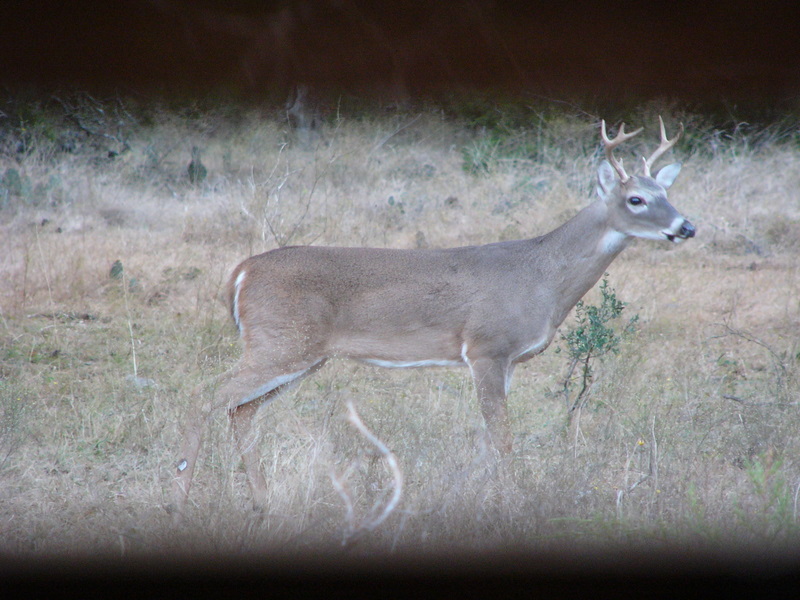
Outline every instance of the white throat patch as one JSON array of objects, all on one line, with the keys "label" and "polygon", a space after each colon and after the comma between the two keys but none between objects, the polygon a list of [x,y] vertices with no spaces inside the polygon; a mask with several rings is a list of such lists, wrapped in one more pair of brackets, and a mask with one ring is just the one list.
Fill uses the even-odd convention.
[{"label": "white throat patch", "polygon": [[600,243],[600,248],[603,253],[615,253],[624,249],[628,242],[629,236],[621,232],[615,230],[611,230],[604,235]]}]

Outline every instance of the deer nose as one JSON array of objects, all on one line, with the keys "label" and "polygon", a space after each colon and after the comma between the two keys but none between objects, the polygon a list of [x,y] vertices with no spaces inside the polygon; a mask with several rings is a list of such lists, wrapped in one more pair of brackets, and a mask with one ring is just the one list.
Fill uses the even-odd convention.
[{"label": "deer nose", "polygon": [[695,236],[696,230],[694,226],[686,219],[681,226],[680,231],[679,229],[678,237],[685,239],[690,238]]}]

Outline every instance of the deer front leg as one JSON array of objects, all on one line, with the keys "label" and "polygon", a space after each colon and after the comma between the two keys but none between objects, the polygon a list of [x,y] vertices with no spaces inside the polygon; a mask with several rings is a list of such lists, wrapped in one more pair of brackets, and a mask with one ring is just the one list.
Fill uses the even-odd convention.
[{"label": "deer front leg", "polygon": [[512,450],[513,440],[509,423],[506,397],[508,385],[512,369],[507,360],[481,358],[468,362],[474,381],[480,406],[486,425],[489,438],[493,446],[502,454],[509,454]]}]

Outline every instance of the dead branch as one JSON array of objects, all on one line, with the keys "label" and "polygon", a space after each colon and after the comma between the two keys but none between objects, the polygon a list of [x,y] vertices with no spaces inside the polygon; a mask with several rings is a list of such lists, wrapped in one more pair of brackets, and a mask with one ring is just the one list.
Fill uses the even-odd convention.
[{"label": "dead branch", "polygon": [[[344,482],[349,474],[349,469],[341,478],[332,471],[330,476],[333,485],[345,504],[346,512],[347,527],[344,534],[343,545],[350,545],[362,534],[373,530],[382,524],[396,508],[402,495],[403,477],[394,455],[379,438],[374,435],[362,422],[352,402],[348,400],[347,405],[349,421],[378,451],[384,459],[393,478],[393,491],[392,496],[377,516],[371,516],[365,519],[360,525],[356,524],[354,505],[351,495]],[[381,502],[379,499],[372,508],[371,515],[375,515],[379,510]]]}]

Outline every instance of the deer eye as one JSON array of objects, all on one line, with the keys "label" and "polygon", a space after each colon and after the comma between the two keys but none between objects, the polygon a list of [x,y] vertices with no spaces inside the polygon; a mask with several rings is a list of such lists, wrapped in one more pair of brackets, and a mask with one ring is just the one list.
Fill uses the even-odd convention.
[{"label": "deer eye", "polygon": [[628,203],[632,206],[643,206],[646,204],[645,200],[640,197],[635,196],[628,199]]}]

